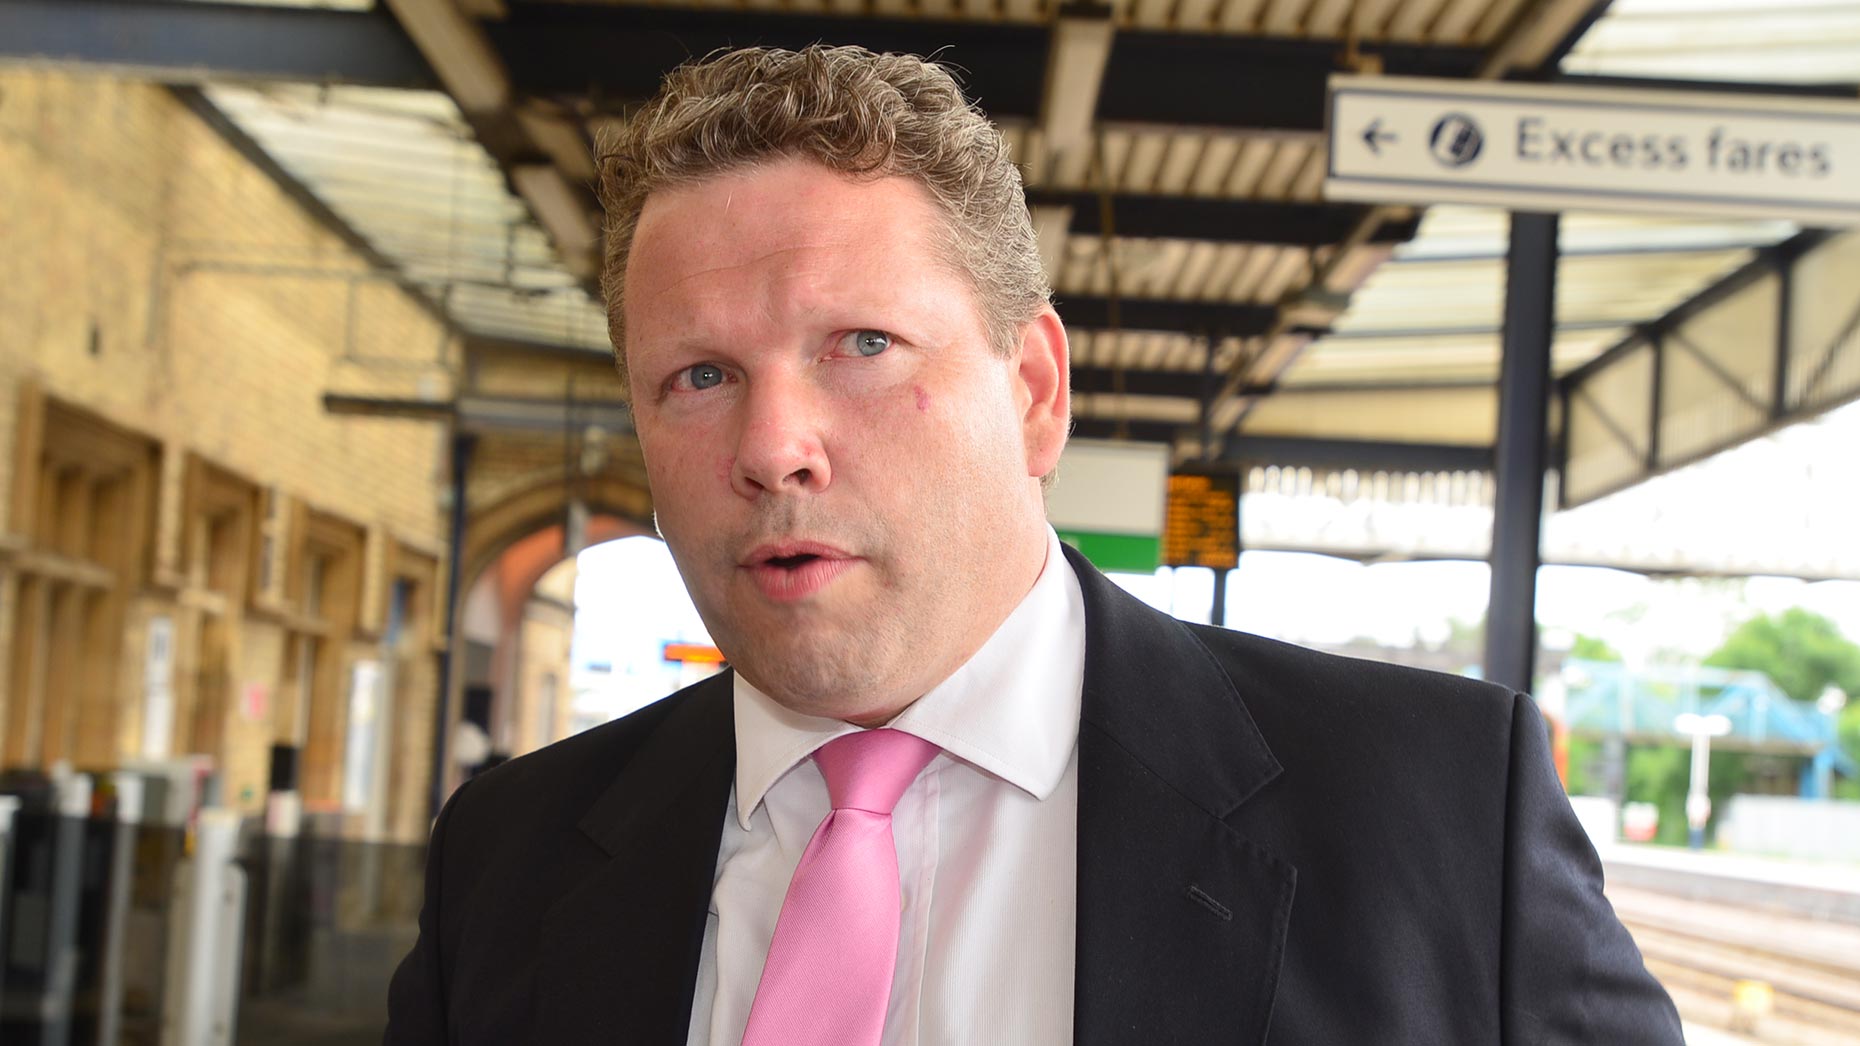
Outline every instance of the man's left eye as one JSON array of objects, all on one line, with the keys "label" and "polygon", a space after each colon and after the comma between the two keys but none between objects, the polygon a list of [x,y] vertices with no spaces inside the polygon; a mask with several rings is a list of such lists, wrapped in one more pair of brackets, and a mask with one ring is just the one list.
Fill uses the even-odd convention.
[{"label": "man's left eye", "polygon": [[851,347],[858,355],[868,357],[875,356],[887,350],[892,345],[892,338],[888,333],[877,330],[866,329],[852,332],[849,336]]}]

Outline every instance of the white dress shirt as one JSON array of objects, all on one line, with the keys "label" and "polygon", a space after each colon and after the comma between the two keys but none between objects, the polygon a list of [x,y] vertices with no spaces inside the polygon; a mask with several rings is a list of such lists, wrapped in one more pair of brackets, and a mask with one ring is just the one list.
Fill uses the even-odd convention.
[{"label": "white dress shirt", "polygon": [[[1077,751],[1085,638],[1084,607],[1079,585],[1049,527],[1046,565],[1031,591],[972,659],[887,724],[933,742],[943,749],[905,792],[892,814],[901,876],[901,926],[897,961],[882,1041],[885,1046],[985,1043],[1055,1046],[1072,1042],[1077,840]],[[803,716],[784,709],[737,675],[734,696],[737,761],[730,813],[725,819],[688,1033],[689,1046],[739,1046],[787,887],[804,849],[830,807],[824,780],[810,756],[823,743],[859,729],[842,721]]]}]

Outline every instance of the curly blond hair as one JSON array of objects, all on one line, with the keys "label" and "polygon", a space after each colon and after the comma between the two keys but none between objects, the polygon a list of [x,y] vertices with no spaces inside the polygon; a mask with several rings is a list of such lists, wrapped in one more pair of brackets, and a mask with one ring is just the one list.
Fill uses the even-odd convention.
[{"label": "curly blond hair", "polygon": [[964,96],[957,82],[943,66],[911,55],[876,54],[861,47],[814,45],[798,51],[756,47],[725,52],[673,69],[652,100],[602,137],[596,148],[600,171],[598,194],[606,214],[602,282],[611,336],[623,385],[626,381],[624,326],[625,272],[638,219],[649,194],[770,160],[803,157],[854,178],[908,177],[922,184],[946,219],[940,233],[947,262],[972,282],[991,343],[1003,354],[1012,350],[1019,333],[1051,298],[1019,176],[1002,134]]}]

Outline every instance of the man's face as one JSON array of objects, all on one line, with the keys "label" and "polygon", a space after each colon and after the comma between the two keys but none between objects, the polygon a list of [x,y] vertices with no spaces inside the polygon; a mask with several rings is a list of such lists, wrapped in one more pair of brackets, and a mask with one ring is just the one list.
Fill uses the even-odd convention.
[{"label": "man's face", "polygon": [[966,661],[1024,595],[1042,568],[1045,541],[1038,479],[1056,460],[1065,433],[1064,334],[1049,311],[1010,357],[991,349],[973,291],[936,250],[939,213],[922,188],[908,179],[852,181],[806,160],[784,160],[653,194],[643,208],[626,274],[627,352],[637,430],[644,451],[659,526],[712,636],[739,673],[796,712],[867,722],[886,720]]}]

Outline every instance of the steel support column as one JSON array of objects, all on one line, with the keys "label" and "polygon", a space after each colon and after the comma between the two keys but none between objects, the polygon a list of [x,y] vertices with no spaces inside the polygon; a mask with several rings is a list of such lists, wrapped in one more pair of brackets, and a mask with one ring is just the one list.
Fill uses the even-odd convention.
[{"label": "steel support column", "polygon": [[1548,464],[1547,414],[1550,389],[1559,219],[1555,214],[1518,213],[1511,216],[1497,442],[1495,447],[1496,499],[1491,558],[1491,591],[1485,628],[1485,678],[1521,691],[1531,688],[1537,641],[1535,614],[1536,577],[1539,564],[1544,485]]},{"label": "steel support column", "polygon": [[[1199,399],[1199,431],[1200,457],[1204,463],[1212,463],[1214,443],[1213,405],[1219,386],[1216,358],[1223,337],[1222,333],[1210,332],[1207,336]],[[1211,625],[1225,627],[1225,608],[1229,570],[1217,566],[1213,571],[1213,583],[1209,619]]]},{"label": "steel support column", "polygon": [[470,433],[454,433],[451,450],[451,497],[447,565],[445,627],[445,647],[440,657],[438,689],[434,718],[433,761],[430,782],[430,815],[436,818],[446,798],[445,784],[448,749],[450,698],[457,662],[460,652],[458,617],[464,594],[461,590],[463,582],[464,547],[467,525],[467,481],[477,437]]}]

